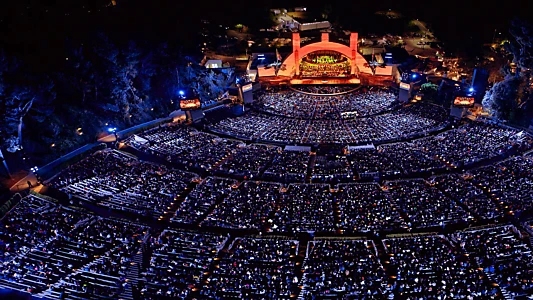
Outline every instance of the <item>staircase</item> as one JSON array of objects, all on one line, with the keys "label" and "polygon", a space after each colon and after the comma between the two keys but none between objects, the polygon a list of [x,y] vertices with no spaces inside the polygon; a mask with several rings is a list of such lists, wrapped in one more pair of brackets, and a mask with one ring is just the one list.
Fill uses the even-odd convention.
[{"label": "staircase", "polygon": [[[499,287],[501,288],[499,288],[501,292],[504,299],[509,300],[514,300],[513,294],[512,296],[506,289]],[[486,272],[488,273],[485,273],[490,281],[493,282],[497,282],[493,274]]]},{"label": "staircase", "polygon": [[143,254],[144,252],[140,251],[135,254],[131,263],[130,262],[131,267],[128,270],[126,274],[126,279],[127,283],[124,290],[118,299],[122,300],[134,300],[133,290],[133,286],[137,286],[139,280],[140,268],[142,264]]},{"label": "staircase", "polygon": [[299,245],[297,259],[297,267],[295,271],[299,279],[299,283],[300,291],[297,298],[299,300],[304,300],[305,298],[307,286],[306,281],[306,275],[304,271],[304,266],[308,258],[308,253],[312,248],[310,245],[313,239],[312,237],[308,235],[302,234],[299,238]]},{"label": "staircase", "polygon": [[311,183],[313,173],[316,162],[316,153],[311,153],[310,156],[305,179],[305,183]]}]

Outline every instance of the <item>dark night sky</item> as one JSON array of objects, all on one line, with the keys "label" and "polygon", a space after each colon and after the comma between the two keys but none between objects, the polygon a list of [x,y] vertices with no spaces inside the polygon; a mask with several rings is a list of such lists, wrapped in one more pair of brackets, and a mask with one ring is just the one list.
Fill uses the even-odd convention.
[{"label": "dark night sky", "polygon": [[[100,6],[109,0],[20,0],[18,1],[0,1],[0,33],[3,37],[0,42],[16,49],[28,44],[32,47],[54,47],[54,43],[68,37],[83,36],[85,32],[103,31],[125,39],[142,39],[148,41],[175,40],[183,42],[189,41],[197,34],[196,25],[200,18],[205,17],[216,22],[224,22],[230,24],[242,23],[251,25],[265,15],[268,8],[306,6],[311,11],[319,12],[328,2],[332,9],[332,16],[347,25],[348,29],[363,32],[377,26],[370,21],[374,11],[390,9],[397,10],[408,17],[421,19],[428,22],[443,41],[460,45],[467,43],[481,43],[490,41],[495,29],[504,33],[513,16],[526,16],[529,11],[525,0],[515,1],[501,1],[500,6],[494,6],[488,1],[449,0],[445,1],[356,1],[334,0],[320,1],[270,0],[256,1],[232,0],[207,1],[159,0],[117,0],[122,11],[118,14],[116,9],[109,9],[95,17],[95,13],[65,17],[63,12],[86,11]],[[44,8],[49,9],[49,13],[44,13]],[[18,49],[28,51],[32,49]]]}]

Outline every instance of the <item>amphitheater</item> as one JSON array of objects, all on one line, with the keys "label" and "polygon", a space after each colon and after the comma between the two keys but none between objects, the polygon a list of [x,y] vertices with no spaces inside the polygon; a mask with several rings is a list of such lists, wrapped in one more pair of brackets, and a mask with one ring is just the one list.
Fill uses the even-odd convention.
[{"label": "amphitheater", "polygon": [[226,107],[206,114],[207,123],[197,126],[170,123],[129,137],[120,149],[106,148],[90,154],[45,181],[46,192],[27,195],[2,219],[1,240],[2,260],[0,286],[47,299],[456,299],[533,299],[533,154],[533,136],[521,130],[484,120],[458,120],[449,117],[449,109],[425,102],[398,103],[396,93],[383,87],[303,86],[262,91],[251,109],[240,117],[225,117]]}]

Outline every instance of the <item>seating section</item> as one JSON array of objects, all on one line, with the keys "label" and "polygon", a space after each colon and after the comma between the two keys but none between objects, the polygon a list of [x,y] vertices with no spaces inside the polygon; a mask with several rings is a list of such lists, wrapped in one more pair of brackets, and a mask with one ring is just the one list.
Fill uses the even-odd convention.
[{"label": "seating section", "polygon": [[423,235],[415,237],[387,239],[382,240],[390,260],[385,262],[389,273],[394,281],[392,288],[395,298],[410,299],[473,299],[485,299],[497,296],[498,289],[491,285],[489,279],[476,266],[476,262],[463,252],[457,251],[446,237],[438,235]]},{"label": "seating section", "polygon": [[377,251],[373,242],[368,240],[354,240],[318,239],[309,243],[309,253],[303,265],[303,287],[301,295],[304,299],[372,299],[384,297],[388,294],[387,280],[385,271],[377,255]]},{"label": "seating section", "polygon": [[211,276],[206,279],[206,283],[201,291],[201,299],[289,299],[299,294],[298,279],[295,275],[295,258],[298,247],[298,242],[290,239],[242,238],[236,238],[228,252],[221,252]]},{"label": "seating section", "polygon": [[260,182],[244,181],[236,191],[232,193],[209,214],[205,220],[200,223],[201,226],[214,226],[227,228],[250,229],[262,229],[268,225],[268,220],[271,214],[275,212],[276,206],[280,200],[280,185],[276,183]]},{"label": "seating section", "polygon": [[253,111],[238,118],[229,118],[221,120],[208,128],[214,132],[225,134],[248,140],[258,140],[268,142],[279,142],[289,144],[333,143],[338,144],[349,144],[365,142],[380,142],[395,141],[420,135],[444,128],[446,124],[446,114],[442,108],[422,103],[398,109],[399,110],[389,113],[379,114],[363,118],[354,118],[342,119],[340,115],[325,113],[328,117],[323,119],[288,118],[276,115],[266,114],[259,111]]},{"label": "seating section", "polygon": [[[255,104],[255,108],[260,111],[271,114],[294,118],[325,119],[334,119],[366,116],[376,114],[384,111],[390,108],[397,103],[397,96],[389,90],[372,88],[371,89],[363,88],[359,90],[339,95],[311,95],[307,93],[320,94],[331,94],[343,92],[339,87],[326,87],[298,86],[296,91],[289,91],[270,93],[263,93],[258,96]],[[346,92],[354,88],[349,86]]]},{"label": "seating section", "polygon": [[180,195],[192,180],[198,177],[196,174],[179,170],[171,169],[161,165],[157,165],[130,159],[129,165],[117,169],[108,173],[86,178],[80,181],[72,183],[62,187],[61,190],[82,200],[96,204],[108,208],[123,211],[134,214],[147,215],[158,217],[162,215],[174,201],[176,197]]},{"label": "seating section", "polygon": [[275,154],[272,163],[265,171],[263,175],[263,178],[281,182],[304,182],[307,172],[309,160],[309,152],[291,151],[282,151]]},{"label": "seating section", "polygon": [[[26,253],[35,245],[51,237],[54,233],[49,231],[52,230],[52,224],[57,213],[42,214],[39,212],[48,211],[53,211],[57,208],[56,204],[33,196],[28,196],[10,211],[2,220],[2,225],[0,228],[0,248],[2,261],[8,261],[19,255]],[[29,215],[36,222],[25,222]],[[55,226],[69,226],[67,222]],[[64,231],[71,229],[67,227],[60,230]]]},{"label": "seating section", "polygon": [[174,164],[179,166],[185,170],[198,172],[211,170],[216,164],[222,161],[240,142],[228,140],[203,132],[197,131],[186,126],[176,125],[166,127],[152,131],[146,139],[156,140],[147,147],[142,149],[147,152],[161,157]]},{"label": "seating section", "polygon": [[468,211],[466,211],[453,200],[447,197],[435,187],[422,180],[412,180],[390,181],[385,183],[392,201],[402,214],[408,221],[408,227],[432,227],[465,222],[473,218]]},{"label": "seating section", "polygon": [[8,227],[19,232],[28,232],[24,236],[26,240],[24,245],[8,236],[3,236],[2,239],[7,247],[5,250],[11,250],[11,244],[18,248],[13,252],[4,252],[4,258],[0,266],[1,272],[0,286],[32,293],[59,291],[78,298],[115,297],[122,293],[125,273],[132,254],[138,251],[140,243],[138,239],[147,233],[147,227],[132,223],[111,219],[104,219],[78,209],[72,209],[31,196],[23,200],[3,221]]},{"label": "seating section", "polygon": [[96,152],[77,163],[70,165],[64,170],[47,182],[49,186],[61,188],[74,183],[90,178],[115,172],[130,165],[131,164],[136,162],[136,159],[130,156],[124,154],[118,151],[114,151],[107,149]]},{"label": "seating section", "polygon": [[252,179],[259,177],[271,161],[274,155],[279,149],[278,147],[256,144],[249,145],[240,145],[220,164],[215,172],[221,175],[238,176],[239,178]]},{"label": "seating section", "polygon": [[338,225],[334,217],[333,204],[333,199],[329,191],[329,185],[323,184],[290,184],[284,195],[284,202],[276,213],[271,230],[275,232],[305,232],[309,231],[326,232],[336,232]]},{"label": "seating section", "polygon": [[463,250],[471,256],[474,257],[479,268],[483,270],[485,274],[499,285],[505,294],[511,297],[520,297],[533,295],[533,258],[531,244],[522,238],[520,233],[514,226],[500,226],[484,229],[459,232],[454,235]]},{"label": "seating section", "polygon": [[188,297],[195,287],[199,287],[206,273],[208,273],[213,262],[218,252],[224,247],[229,237],[225,235],[183,231],[167,230],[163,230],[159,236],[153,237],[149,242],[149,251],[152,255],[149,264],[142,273],[141,287],[140,292],[143,299],[159,299],[163,297],[184,299]]},{"label": "seating section", "polygon": [[70,239],[63,241],[63,249],[83,249],[77,251],[71,250],[70,254],[82,256],[84,261],[91,261],[80,268],[73,263],[68,265],[76,270],[65,277],[51,287],[47,293],[57,297],[59,291],[65,298],[116,299],[124,290],[127,283],[125,277],[133,257],[140,249],[140,245],[148,234],[148,228],[138,224],[117,220],[97,218],[96,220],[82,226],[86,228],[75,234],[82,238],[78,240]]},{"label": "seating section", "polygon": [[371,178],[376,175],[393,176],[401,174],[401,168],[395,164],[395,161],[389,160],[388,156],[382,153],[382,151],[377,149],[363,149],[361,150],[350,150],[347,157],[355,173],[361,178]]},{"label": "seating section", "polygon": [[353,170],[346,156],[342,155],[317,155],[315,159],[315,163],[313,167],[313,172],[310,179],[314,182],[335,182],[342,181],[340,182],[352,181],[354,177]]},{"label": "seating section", "polygon": [[527,132],[485,120],[452,120],[447,109],[426,102],[398,103],[396,93],[384,88],[303,85],[296,89],[278,86],[257,94],[257,100],[241,117],[228,117],[232,108],[225,105],[206,113],[203,130],[200,125],[166,124],[125,138],[118,148],[95,151],[29,191],[23,191],[2,205],[6,216],[0,216],[0,288],[29,293],[40,299],[421,299],[533,299],[533,136]]},{"label": "seating section", "polygon": [[447,167],[445,163],[433,157],[421,149],[416,147],[413,143],[401,142],[403,143],[387,144],[378,146],[380,153],[387,158],[387,160],[399,167],[403,174],[417,173],[437,171],[443,170]]},{"label": "seating section", "polygon": [[333,197],[339,204],[341,220],[340,227],[347,233],[360,232],[389,231],[401,228],[407,228],[407,225],[402,218],[399,210],[391,201],[388,194],[377,184],[342,184],[338,186],[339,188],[339,193]]},{"label": "seating section", "polygon": [[471,175],[466,174],[462,175],[448,174],[434,178],[435,186],[438,188],[451,198],[457,200],[460,204],[465,206],[470,212],[479,219],[485,219],[487,220],[499,218],[503,217],[503,211],[498,204],[485,193],[484,190],[473,184]]},{"label": "seating section", "polygon": [[237,180],[217,177],[207,177],[189,193],[171,219],[172,222],[176,222],[190,224],[194,224],[202,220],[211,212],[215,205],[222,201],[230,194],[237,183]]},{"label": "seating section", "polygon": [[[516,140],[516,136],[519,132],[515,129],[509,129],[483,123],[478,122],[474,123],[469,123],[458,128],[441,133],[436,136],[417,140],[414,143],[416,148],[421,148],[425,151],[432,154],[437,155],[439,159],[453,166],[461,167],[471,165],[480,161],[490,159],[500,155],[506,152],[510,149],[519,145]],[[521,143],[528,143],[524,141]]]},{"label": "seating section", "polygon": [[485,191],[505,209],[506,213],[519,217],[523,215],[527,216],[533,212],[533,193],[530,192],[533,190],[533,174],[531,171],[533,168],[533,159],[529,157],[515,157],[490,166],[469,171],[473,178],[472,183]]}]

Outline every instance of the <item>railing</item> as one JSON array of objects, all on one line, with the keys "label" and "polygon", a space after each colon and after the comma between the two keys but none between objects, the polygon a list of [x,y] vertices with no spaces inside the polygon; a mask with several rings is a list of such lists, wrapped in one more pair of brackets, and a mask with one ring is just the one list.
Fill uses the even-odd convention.
[{"label": "railing", "polygon": [[23,194],[19,193],[16,193],[0,207],[0,220],[2,220],[9,212],[10,211],[27,195],[24,191]]}]

